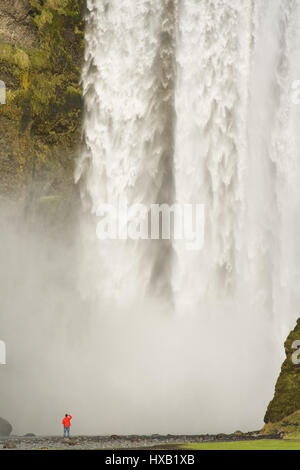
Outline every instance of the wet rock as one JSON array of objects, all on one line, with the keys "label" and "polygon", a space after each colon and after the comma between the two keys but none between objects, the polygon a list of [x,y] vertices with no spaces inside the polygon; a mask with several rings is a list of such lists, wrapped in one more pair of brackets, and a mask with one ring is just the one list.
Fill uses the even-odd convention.
[{"label": "wet rock", "polygon": [[9,422],[2,418],[0,418],[0,436],[5,437],[11,436],[10,435],[11,433],[13,428]]},{"label": "wet rock", "polygon": [[131,438],[131,442],[135,443],[136,442],[141,442],[142,440],[142,438],[135,436]]},{"label": "wet rock", "polygon": [[68,445],[73,446],[71,445],[76,445],[78,444],[78,440],[75,438],[69,438],[71,439],[67,439],[66,442]]},{"label": "wet rock", "polygon": [[17,448],[16,444],[10,441],[8,441],[3,444],[3,449],[15,449]]},{"label": "wet rock", "polygon": [[33,433],[28,433],[23,436],[25,437],[35,437],[37,436]]}]

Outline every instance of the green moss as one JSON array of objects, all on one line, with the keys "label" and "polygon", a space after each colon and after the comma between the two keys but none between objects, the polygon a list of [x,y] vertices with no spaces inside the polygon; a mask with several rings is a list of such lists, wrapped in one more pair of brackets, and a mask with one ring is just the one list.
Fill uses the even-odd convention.
[{"label": "green moss", "polygon": [[39,29],[41,29],[46,25],[48,24],[51,25],[53,21],[53,15],[50,10],[45,9],[43,10],[42,10],[40,15],[35,16],[34,20]]},{"label": "green moss", "polygon": [[74,157],[80,141],[82,112],[82,93],[80,83],[80,75],[84,46],[84,31],[83,12],[85,0],[30,0],[31,7],[32,27],[38,38],[39,47],[31,49],[0,42],[0,79],[7,84],[7,104],[0,107],[0,124],[1,128],[2,156],[0,163],[0,193],[11,193],[31,187],[34,181],[42,180],[50,183],[43,186],[44,197],[58,193],[73,191],[73,175]]},{"label": "green moss", "polygon": [[14,62],[14,48],[9,44],[3,43],[5,42],[0,42],[0,60],[9,64],[13,64]]},{"label": "green moss", "polygon": [[48,57],[43,50],[35,49],[31,50],[29,54],[30,56],[31,67],[38,72],[40,72],[48,69],[49,67],[49,59]]},{"label": "green moss", "polygon": [[265,435],[270,435],[281,434],[283,438],[288,439],[300,439],[300,411],[297,411],[289,415],[274,423],[268,422],[270,423],[265,424],[264,428],[262,429],[261,433]]},{"label": "green moss", "polygon": [[16,64],[21,70],[28,69],[30,68],[30,60],[28,54],[24,51],[18,48],[17,48],[14,54],[14,60]]},{"label": "green moss", "polygon": [[278,422],[287,416],[300,409],[300,364],[293,364],[292,356],[295,351],[292,347],[293,342],[300,339],[300,319],[298,319],[296,327],[289,335],[285,343],[285,347],[286,359],[282,365],[280,374],[276,384],[274,397],[269,405],[264,419],[266,423],[274,423]]}]

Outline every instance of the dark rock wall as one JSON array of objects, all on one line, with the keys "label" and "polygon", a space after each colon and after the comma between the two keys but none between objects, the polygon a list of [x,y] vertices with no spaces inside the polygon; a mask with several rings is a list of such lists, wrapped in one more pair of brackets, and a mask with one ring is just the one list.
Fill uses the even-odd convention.
[{"label": "dark rock wall", "polygon": [[82,113],[82,92],[80,84],[80,76],[84,50],[84,0],[0,0],[0,79],[6,84],[6,104],[0,104],[0,197],[26,197],[29,201],[52,197],[68,198],[74,191],[73,178],[74,160],[80,144]]}]

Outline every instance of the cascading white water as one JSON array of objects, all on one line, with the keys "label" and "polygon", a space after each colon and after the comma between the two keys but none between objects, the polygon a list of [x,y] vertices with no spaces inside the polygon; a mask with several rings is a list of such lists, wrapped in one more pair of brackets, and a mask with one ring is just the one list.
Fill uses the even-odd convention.
[{"label": "cascading white water", "polygon": [[[173,150],[174,90],[175,5],[171,2],[136,2],[126,1],[121,4],[117,1],[105,2],[88,2],[86,63],[83,72],[83,82],[86,107],[86,115],[84,128],[86,149],[80,162],[80,168],[87,168],[85,192],[90,199],[92,213],[96,213],[100,203],[117,204],[120,197],[125,198],[128,203],[142,203],[148,206],[154,202],[172,202],[173,192],[172,169]],[[163,285],[168,284],[165,264],[161,262],[161,256],[168,258],[164,253],[170,251],[168,244],[150,244],[151,264],[147,263],[147,251],[141,243],[124,243],[105,243],[105,248],[99,247],[102,270],[101,278],[96,282],[104,282],[103,291],[119,292],[123,285],[127,296],[131,290],[144,292],[150,283],[159,287],[159,278]]]},{"label": "cascading white water", "polygon": [[[223,2],[200,2],[192,0],[180,3],[178,21],[177,78],[175,109],[177,120],[175,139],[175,165],[176,199],[180,203],[204,201],[206,210],[206,238],[204,250],[196,256],[178,245],[179,264],[176,275],[175,287],[179,292],[179,300],[183,301],[181,309],[194,308],[193,304],[200,299],[219,296],[220,292],[236,288],[237,278],[237,259],[243,210],[243,174],[246,156],[246,123],[248,96],[249,58],[250,54],[252,3],[231,1]],[[183,284],[188,285],[188,291],[183,295]]]},{"label": "cascading white water", "polygon": [[[88,212],[95,215],[101,202],[115,204],[121,196],[130,203],[204,203],[206,216],[205,243],[201,252],[188,252],[182,242],[154,241],[100,241],[96,239],[96,216],[83,224],[84,248],[87,257],[80,286],[86,294],[96,296],[100,311],[102,301],[116,300],[123,306],[135,304],[135,312],[160,310],[161,324],[165,323],[164,310],[172,313],[168,328],[161,326],[169,335],[169,350],[155,351],[155,357],[164,372],[160,378],[160,395],[172,429],[179,432],[180,418],[174,418],[175,407],[183,405],[176,395],[175,389],[193,404],[181,421],[186,432],[199,430],[202,424],[214,420],[213,430],[227,422],[248,425],[260,422],[264,408],[270,398],[282,356],[282,341],[299,315],[300,252],[298,245],[300,202],[298,183],[300,174],[299,157],[300,111],[290,98],[293,80],[300,79],[300,0],[153,0],[88,0],[85,62],[82,75],[85,101],[84,150],[77,167],[76,180],[80,180],[84,205]],[[132,380],[142,377],[140,368],[132,373]],[[249,397],[259,394],[256,402],[249,405]],[[229,420],[235,410],[241,419]],[[220,363],[220,348],[227,362]],[[150,356],[153,346],[150,341],[147,345]],[[158,430],[169,429],[165,423]],[[136,354],[146,354],[138,348]],[[173,369],[178,365],[178,377]],[[200,405],[195,417],[193,410]],[[160,324],[156,318],[156,332]]]}]

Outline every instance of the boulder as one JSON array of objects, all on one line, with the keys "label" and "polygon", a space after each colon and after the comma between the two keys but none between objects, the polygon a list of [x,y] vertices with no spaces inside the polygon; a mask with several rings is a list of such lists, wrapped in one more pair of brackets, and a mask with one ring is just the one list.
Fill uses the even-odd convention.
[{"label": "boulder", "polygon": [[17,448],[16,444],[10,441],[8,441],[3,444],[3,449],[15,449]]},{"label": "boulder", "polygon": [[2,418],[0,418],[0,436],[3,437],[8,437],[11,433],[13,428],[9,422]]}]

